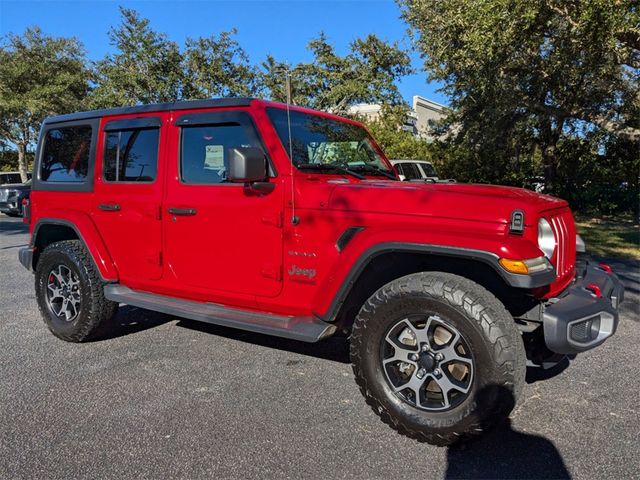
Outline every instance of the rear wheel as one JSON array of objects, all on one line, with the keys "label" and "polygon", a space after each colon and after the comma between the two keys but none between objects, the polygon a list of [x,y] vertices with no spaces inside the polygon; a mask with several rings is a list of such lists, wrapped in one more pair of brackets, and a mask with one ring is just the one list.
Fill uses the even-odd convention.
[{"label": "rear wheel", "polygon": [[437,272],[429,272],[410,275],[396,280],[379,289],[363,306],[354,323],[351,341],[351,356],[356,380],[367,401],[383,420],[401,433],[416,439],[438,445],[447,445],[481,432],[507,416],[512,409],[524,383],[526,359],[522,340],[512,318],[501,303],[489,292],[474,282],[452,274]]},{"label": "rear wheel", "polygon": [[54,335],[68,342],[82,342],[98,336],[117,311],[118,304],[105,299],[103,292],[104,285],[87,251],[78,239],[52,243],[41,254],[35,271],[35,286],[38,305],[45,323]]}]

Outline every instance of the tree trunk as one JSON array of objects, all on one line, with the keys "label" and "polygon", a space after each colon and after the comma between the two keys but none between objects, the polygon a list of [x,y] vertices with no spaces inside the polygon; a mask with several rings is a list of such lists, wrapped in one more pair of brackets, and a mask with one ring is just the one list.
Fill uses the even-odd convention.
[{"label": "tree trunk", "polygon": [[540,130],[541,134],[539,143],[541,150],[543,163],[545,184],[544,189],[545,193],[558,194],[557,176],[558,170],[557,146],[565,122],[565,118],[545,118],[541,123]]},{"label": "tree trunk", "polygon": [[27,173],[28,173],[27,157],[26,152],[26,143],[17,143],[18,153],[18,167],[22,182],[26,182],[28,179]]},{"label": "tree trunk", "polygon": [[544,178],[545,184],[544,189],[546,193],[555,193],[556,187],[557,167],[556,144],[550,144],[544,145],[542,149],[542,153],[544,172]]}]

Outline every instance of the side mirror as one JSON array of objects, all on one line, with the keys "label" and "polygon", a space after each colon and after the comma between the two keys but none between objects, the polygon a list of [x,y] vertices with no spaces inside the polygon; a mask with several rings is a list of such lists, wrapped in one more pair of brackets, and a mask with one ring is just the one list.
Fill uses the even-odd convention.
[{"label": "side mirror", "polygon": [[227,177],[228,181],[236,183],[248,183],[264,181],[267,177],[267,163],[265,155],[262,149],[255,147],[236,147],[228,150],[229,159]]}]

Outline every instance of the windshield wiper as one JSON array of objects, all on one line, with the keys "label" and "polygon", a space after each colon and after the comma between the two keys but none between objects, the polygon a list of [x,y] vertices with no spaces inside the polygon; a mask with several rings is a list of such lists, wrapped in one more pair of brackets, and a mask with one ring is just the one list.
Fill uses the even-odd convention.
[{"label": "windshield wiper", "polygon": [[341,164],[332,163],[322,164],[303,163],[296,165],[298,169],[305,170],[333,170],[348,175],[350,175],[361,180],[366,179],[366,177],[352,170]]},{"label": "windshield wiper", "polygon": [[381,168],[377,166],[368,164],[364,164],[360,165],[354,165],[350,167],[353,171],[362,170],[371,172],[375,172],[397,181],[398,179],[394,174],[387,170]]}]

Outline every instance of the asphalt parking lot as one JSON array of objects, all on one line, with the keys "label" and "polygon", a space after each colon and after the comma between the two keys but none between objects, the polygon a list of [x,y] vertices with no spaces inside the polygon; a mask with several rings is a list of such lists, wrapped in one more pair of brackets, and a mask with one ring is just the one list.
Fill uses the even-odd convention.
[{"label": "asphalt parking lot", "polygon": [[640,264],[610,262],[627,284],[627,301],[622,305],[619,332],[602,347],[578,357],[565,369],[544,380],[533,373],[509,424],[466,446],[448,449],[428,446],[400,436],[383,424],[364,402],[352,378],[345,341],[336,340],[310,345],[197,323],[134,308],[121,307],[110,338],[85,344],[67,344],[50,335],[38,313],[33,290],[33,277],[17,261],[18,248],[29,243],[25,224],[0,215],[0,478],[361,478],[639,478],[640,474],[640,384],[638,380],[640,332]]}]

